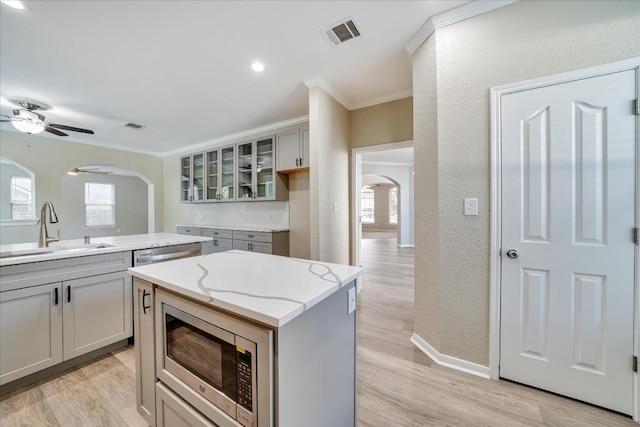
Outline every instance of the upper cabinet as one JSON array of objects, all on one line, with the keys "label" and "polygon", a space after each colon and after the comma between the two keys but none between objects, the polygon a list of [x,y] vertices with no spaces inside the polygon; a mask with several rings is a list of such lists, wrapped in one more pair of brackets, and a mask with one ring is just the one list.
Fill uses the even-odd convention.
[{"label": "upper cabinet", "polygon": [[205,153],[206,163],[206,171],[207,189],[205,197],[207,202],[226,201],[233,201],[235,198],[235,153],[235,145],[209,150]]},{"label": "upper cabinet", "polygon": [[204,164],[204,153],[197,153],[187,156],[181,157],[181,201],[186,202],[202,202],[204,198],[205,173]]},{"label": "upper cabinet", "polygon": [[276,135],[277,171],[284,173],[290,173],[308,170],[309,166],[309,129],[297,129],[292,131],[286,132]]},{"label": "upper cabinet", "polygon": [[276,172],[275,166],[276,152],[275,136],[255,140],[213,149],[187,156],[181,157],[181,201],[186,202],[260,201],[288,200],[288,176]]}]

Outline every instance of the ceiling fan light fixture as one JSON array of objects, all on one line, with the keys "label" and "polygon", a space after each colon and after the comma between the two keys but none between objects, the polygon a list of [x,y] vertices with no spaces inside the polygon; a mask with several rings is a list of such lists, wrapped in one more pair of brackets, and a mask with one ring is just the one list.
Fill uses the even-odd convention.
[{"label": "ceiling fan light fixture", "polygon": [[10,123],[18,130],[24,133],[31,134],[38,134],[44,131],[45,127],[42,123],[28,121],[18,120],[14,120]]},{"label": "ceiling fan light fixture", "polygon": [[24,6],[21,1],[13,0],[3,0],[0,2],[12,8],[19,10],[23,10],[24,8]]}]

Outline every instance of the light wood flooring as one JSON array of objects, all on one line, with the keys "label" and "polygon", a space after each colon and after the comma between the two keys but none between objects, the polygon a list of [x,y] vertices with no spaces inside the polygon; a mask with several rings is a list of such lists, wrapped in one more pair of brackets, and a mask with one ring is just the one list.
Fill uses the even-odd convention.
[{"label": "light wood flooring", "polygon": [[[409,342],[413,329],[413,280],[414,272],[413,249],[396,247],[395,239],[363,239],[363,263],[366,269],[362,290],[358,298],[358,351],[358,427],[426,426],[638,426],[628,418],[585,404],[510,382],[487,380],[435,365]],[[0,426],[98,426],[113,427],[146,425],[135,409],[134,351],[132,347],[127,347],[4,396],[0,400]]]}]

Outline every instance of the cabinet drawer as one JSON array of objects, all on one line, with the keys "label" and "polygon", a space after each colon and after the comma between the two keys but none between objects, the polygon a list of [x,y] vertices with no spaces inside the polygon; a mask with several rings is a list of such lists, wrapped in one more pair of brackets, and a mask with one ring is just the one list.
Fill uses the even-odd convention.
[{"label": "cabinet drawer", "polygon": [[257,243],[246,241],[234,240],[233,248],[235,249],[247,251],[255,252],[259,253],[272,254],[272,243],[255,242]]},{"label": "cabinet drawer", "polygon": [[272,232],[259,232],[247,231],[233,230],[233,240],[243,240],[255,242],[259,242],[272,243]]},{"label": "cabinet drawer", "polygon": [[202,234],[201,228],[197,227],[179,226],[177,228],[177,234],[192,235],[201,236]]},{"label": "cabinet drawer", "polygon": [[231,230],[224,229],[206,228],[202,228],[202,236],[226,239],[232,239],[233,237],[233,231]]},{"label": "cabinet drawer", "polygon": [[232,239],[215,238],[211,241],[207,242],[203,242],[204,254],[207,254],[221,252],[233,249],[233,243]]}]

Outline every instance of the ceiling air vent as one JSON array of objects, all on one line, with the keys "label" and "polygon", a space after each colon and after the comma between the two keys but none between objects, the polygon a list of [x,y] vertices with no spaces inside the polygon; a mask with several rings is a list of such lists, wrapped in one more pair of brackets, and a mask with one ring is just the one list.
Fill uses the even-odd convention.
[{"label": "ceiling air vent", "polygon": [[145,126],[139,124],[133,123],[128,123],[123,126],[126,127],[138,130],[144,128]]},{"label": "ceiling air vent", "polygon": [[321,31],[323,35],[329,42],[334,47],[342,44],[347,41],[355,38],[361,36],[361,31],[351,16],[342,21],[333,25],[332,26]]}]

